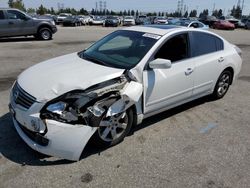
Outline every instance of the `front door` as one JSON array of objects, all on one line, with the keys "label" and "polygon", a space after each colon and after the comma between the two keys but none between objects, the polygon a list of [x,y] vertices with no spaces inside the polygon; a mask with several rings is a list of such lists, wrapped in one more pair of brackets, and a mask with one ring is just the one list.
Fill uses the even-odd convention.
[{"label": "front door", "polygon": [[7,10],[8,17],[9,29],[9,36],[27,35],[34,34],[33,24],[33,20],[21,12],[16,10]]},{"label": "front door", "polygon": [[176,35],[167,40],[163,46],[159,50],[155,55],[154,60],[158,58],[171,60],[172,64],[172,67],[168,69],[148,69],[143,72],[144,90],[144,112],[145,114],[154,112],[164,108],[172,107],[182,103],[191,98],[193,89],[194,79],[193,73],[194,69],[194,64],[190,58],[189,41],[189,37],[188,33],[181,33],[183,34]]},{"label": "front door", "polygon": [[5,15],[3,10],[0,10],[0,37],[3,37],[8,35],[8,20]]}]

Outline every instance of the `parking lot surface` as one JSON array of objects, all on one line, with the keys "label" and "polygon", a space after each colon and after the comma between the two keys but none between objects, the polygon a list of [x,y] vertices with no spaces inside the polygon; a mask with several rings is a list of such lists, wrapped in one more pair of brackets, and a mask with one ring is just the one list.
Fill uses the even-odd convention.
[{"label": "parking lot surface", "polygon": [[9,91],[12,84],[18,75],[25,69],[35,64],[48,59],[73,52],[79,51],[87,47],[92,43],[115,29],[99,27],[86,27],[68,28],[58,27],[59,31],[54,36],[54,41],[37,41],[31,38],[0,39],[0,187],[23,187],[27,188],[42,187],[178,187],[233,188],[240,188],[249,187],[250,183],[250,31],[245,30],[225,31],[212,30],[238,46],[243,50],[243,67],[238,80],[230,89],[226,96],[222,100],[212,101],[206,97],[165,112],[145,120],[142,124],[133,129],[132,133],[120,144],[110,148],[98,150],[89,145],[83,153],[80,161],[73,162],[43,155],[32,150],[23,142],[14,129],[8,109]]}]

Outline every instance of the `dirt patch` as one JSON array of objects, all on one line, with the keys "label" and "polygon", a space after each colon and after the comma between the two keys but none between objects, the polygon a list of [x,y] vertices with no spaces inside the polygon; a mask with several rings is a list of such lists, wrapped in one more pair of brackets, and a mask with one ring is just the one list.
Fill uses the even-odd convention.
[{"label": "dirt patch", "polygon": [[0,91],[4,91],[10,89],[14,82],[17,78],[18,75],[22,72],[23,72],[24,69],[22,69],[16,72],[14,72],[2,77],[0,77]]},{"label": "dirt patch", "polygon": [[191,153],[195,151],[195,147],[192,145],[188,145],[187,147],[183,148],[183,152],[186,153]]},{"label": "dirt patch", "polygon": [[241,49],[245,49],[250,48],[250,45],[246,44],[237,44],[235,45]]},{"label": "dirt patch", "polygon": [[56,42],[53,44],[62,45],[79,45],[88,44],[96,42],[97,41],[64,41],[60,42]]},{"label": "dirt patch", "polygon": [[146,140],[146,138],[142,135],[141,135],[137,137],[138,142],[141,144],[143,144]]},{"label": "dirt patch", "polygon": [[16,77],[8,77],[4,78],[0,78],[0,91],[4,91],[10,89],[12,85],[16,79]]},{"label": "dirt patch", "polygon": [[93,175],[89,173],[87,173],[81,176],[81,182],[85,183],[89,183],[90,182],[93,180]]},{"label": "dirt patch", "polygon": [[250,76],[242,76],[238,78],[240,79],[239,80],[250,82]]}]

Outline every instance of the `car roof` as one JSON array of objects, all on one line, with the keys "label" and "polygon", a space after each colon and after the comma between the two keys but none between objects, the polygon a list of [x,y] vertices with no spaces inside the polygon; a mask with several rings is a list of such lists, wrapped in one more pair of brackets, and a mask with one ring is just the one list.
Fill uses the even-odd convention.
[{"label": "car roof", "polygon": [[13,8],[9,8],[5,7],[5,8],[0,7],[0,10],[18,10],[20,9]]},{"label": "car roof", "polygon": [[144,32],[160,35],[162,36],[172,31],[179,30],[188,30],[184,27],[183,27],[172,25],[160,25],[156,24],[154,25],[148,25],[140,26],[136,26],[125,28],[123,29],[125,30],[136,31],[140,32]]},{"label": "car roof", "polygon": [[216,36],[224,41],[224,40],[222,37],[215,33],[205,30],[195,28],[183,27],[184,26],[167,25],[161,24],[163,25],[151,25],[135,26],[124,28],[122,29],[125,30],[132,31],[136,31],[140,32],[153,34],[163,36],[171,32],[181,32],[196,31],[209,34]]}]

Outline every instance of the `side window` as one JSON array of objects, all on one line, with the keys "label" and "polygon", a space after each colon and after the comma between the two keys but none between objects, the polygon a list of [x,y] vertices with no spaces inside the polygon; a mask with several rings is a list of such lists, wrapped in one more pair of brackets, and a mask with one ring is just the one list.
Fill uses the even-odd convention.
[{"label": "side window", "polygon": [[202,28],[203,26],[203,24],[199,23],[198,22],[199,28]]},{"label": "side window", "polygon": [[188,33],[184,34],[177,35],[169,39],[159,50],[155,56],[155,60],[157,58],[167,59],[172,61],[170,62],[174,62],[179,61],[184,59],[189,58],[189,46]]},{"label": "side window", "polygon": [[4,13],[1,9],[0,11],[0,20],[6,19],[5,18]]},{"label": "side window", "polygon": [[8,18],[11,19],[25,19],[25,15],[18,11],[14,10],[9,10],[7,11],[8,15]]},{"label": "side window", "polygon": [[223,50],[223,41],[217,37],[210,34],[199,32],[193,32],[192,35],[192,56],[194,57],[211,53],[221,50]]},{"label": "side window", "polygon": [[191,27],[198,28],[199,28],[199,24],[197,23],[193,23],[192,22]]},{"label": "side window", "polygon": [[223,50],[224,48],[224,44],[222,40],[216,37],[215,36],[216,43],[217,51]]}]

